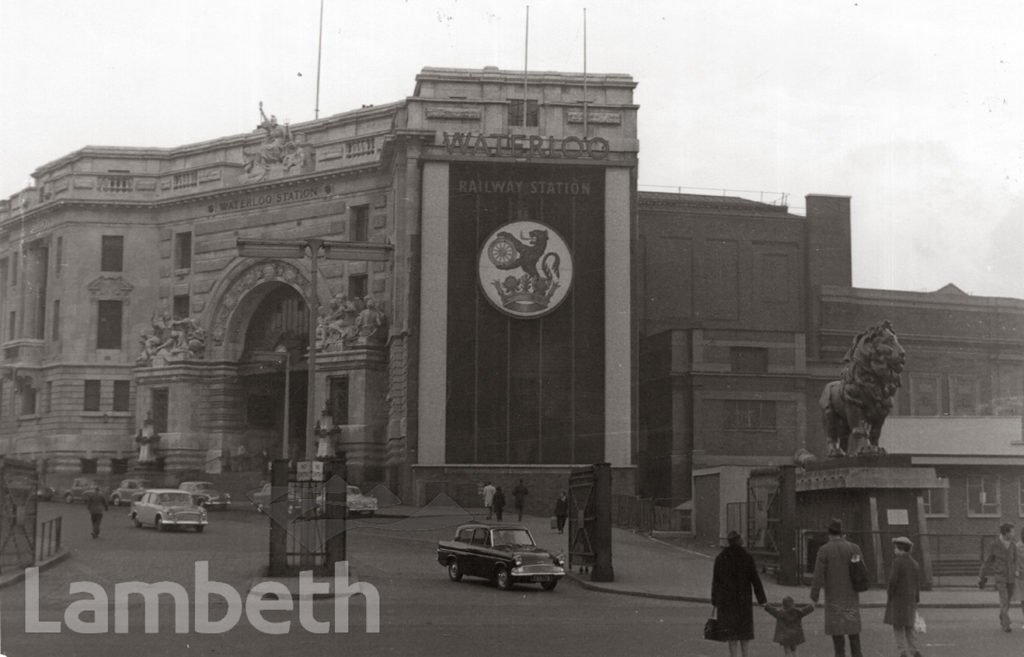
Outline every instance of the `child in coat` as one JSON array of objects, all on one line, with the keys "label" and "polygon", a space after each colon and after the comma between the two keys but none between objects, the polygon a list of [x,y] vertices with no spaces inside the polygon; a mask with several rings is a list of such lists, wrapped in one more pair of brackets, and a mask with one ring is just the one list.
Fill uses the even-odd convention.
[{"label": "child in coat", "polygon": [[795,605],[792,597],[787,596],[782,599],[781,605],[773,604],[764,605],[764,610],[777,619],[774,638],[775,642],[781,644],[784,649],[784,654],[788,656],[795,655],[797,646],[805,642],[805,638],[802,626],[802,618],[814,611],[814,606],[810,604]]}]

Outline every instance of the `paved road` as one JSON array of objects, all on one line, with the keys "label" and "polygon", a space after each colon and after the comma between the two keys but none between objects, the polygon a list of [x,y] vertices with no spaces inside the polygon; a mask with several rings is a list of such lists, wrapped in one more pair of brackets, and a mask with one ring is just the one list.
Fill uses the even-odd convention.
[{"label": "paved road", "polygon": [[[356,597],[350,606],[349,633],[320,635],[301,628],[296,611],[269,612],[267,619],[293,621],[289,633],[277,636],[261,633],[243,616],[229,633],[197,634],[190,622],[188,633],[175,634],[173,607],[166,599],[160,608],[158,633],[146,635],[141,603],[129,606],[129,634],[115,634],[113,618],[108,618],[108,631],[90,636],[75,633],[37,634],[25,632],[25,585],[3,589],[0,648],[7,657],[104,656],[113,654],[250,656],[331,654],[374,655],[553,655],[589,657],[605,655],[725,656],[725,647],[699,639],[708,608],[704,605],[593,592],[566,581],[551,593],[527,585],[505,593],[478,579],[451,583],[433,557],[436,538],[447,530],[394,530],[383,519],[360,523],[349,534],[349,561],[356,577],[373,585],[380,593],[381,631],[377,635],[365,633],[365,605]],[[73,547],[71,558],[40,575],[40,619],[61,622],[72,601],[92,599],[89,594],[68,595],[70,581],[93,581],[111,596],[116,583],[134,580],[150,583],[165,580],[181,582],[194,602],[195,560],[209,560],[210,579],[244,585],[262,565],[262,547],[266,545],[266,518],[242,510],[215,514],[206,533],[163,533],[130,527],[121,509],[106,517],[102,538],[90,540],[84,508],[53,506],[65,516],[65,542]],[[924,652],[930,657],[958,657],[975,654],[990,657],[1020,657],[1024,643],[1024,629],[1008,635],[999,632],[992,610],[931,610]],[[864,640],[867,656],[895,655],[887,626],[881,625],[881,610],[867,610]],[[818,611],[806,620],[808,642],[801,650],[801,655],[830,656],[830,640],[821,634],[822,617]],[[768,615],[755,609],[757,639],[750,656],[782,654],[770,641],[773,626]],[[326,599],[313,603],[313,616],[319,621],[331,620],[336,600]],[[227,611],[223,604],[213,604],[208,615],[215,621]]]}]

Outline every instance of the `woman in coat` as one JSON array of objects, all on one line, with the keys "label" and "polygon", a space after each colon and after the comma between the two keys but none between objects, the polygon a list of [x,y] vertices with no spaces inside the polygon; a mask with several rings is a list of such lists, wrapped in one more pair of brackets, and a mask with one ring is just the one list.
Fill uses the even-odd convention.
[{"label": "woman in coat", "polygon": [[743,547],[742,537],[736,531],[730,531],[727,537],[728,544],[716,558],[714,565],[711,598],[712,604],[715,608],[723,640],[728,641],[730,657],[737,657],[738,651],[746,657],[748,642],[754,638],[752,599],[755,595],[759,605],[766,605],[767,599],[752,556]]},{"label": "woman in coat", "polygon": [[893,539],[895,555],[887,590],[887,602],[883,622],[892,626],[900,657],[922,657],[916,646],[914,626],[919,596],[918,565],[911,555],[912,542],[906,536]]}]

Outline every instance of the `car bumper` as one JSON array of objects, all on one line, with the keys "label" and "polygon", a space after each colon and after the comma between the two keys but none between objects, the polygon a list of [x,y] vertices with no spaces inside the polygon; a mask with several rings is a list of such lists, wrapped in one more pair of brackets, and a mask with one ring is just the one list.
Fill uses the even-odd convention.
[{"label": "car bumper", "polygon": [[208,524],[208,520],[174,519],[162,519],[161,522],[163,525],[175,527],[191,527],[204,526]]},{"label": "car bumper", "polygon": [[513,567],[510,574],[515,581],[528,582],[539,582],[552,581],[561,578],[565,576],[565,571],[563,567],[553,565],[541,564],[530,564],[521,566]]},{"label": "car bumper", "polygon": [[231,504],[230,500],[218,500],[214,501],[209,501],[204,503],[203,506],[208,509],[215,510],[224,510],[230,508]]}]

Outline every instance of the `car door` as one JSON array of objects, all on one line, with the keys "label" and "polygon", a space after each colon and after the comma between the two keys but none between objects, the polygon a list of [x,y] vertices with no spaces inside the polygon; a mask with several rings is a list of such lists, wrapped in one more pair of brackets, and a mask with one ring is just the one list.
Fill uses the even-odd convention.
[{"label": "car door", "polygon": [[136,517],[141,524],[148,524],[153,522],[154,518],[152,511],[152,493],[145,493],[142,497],[136,504]]},{"label": "car door", "polygon": [[487,553],[489,549],[489,532],[487,528],[481,527],[475,529],[473,534],[472,543],[470,547],[470,565],[471,573],[477,576],[484,577],[490,577],[490,559]]}]

